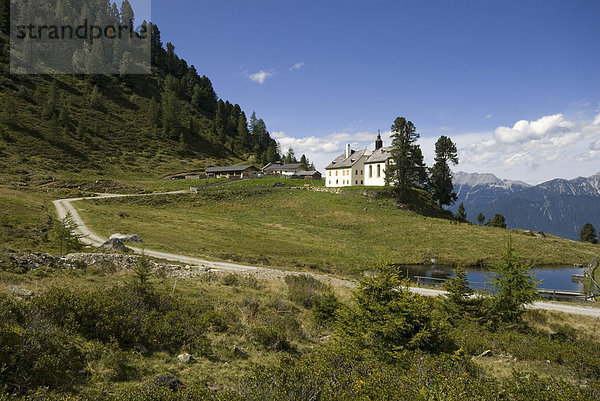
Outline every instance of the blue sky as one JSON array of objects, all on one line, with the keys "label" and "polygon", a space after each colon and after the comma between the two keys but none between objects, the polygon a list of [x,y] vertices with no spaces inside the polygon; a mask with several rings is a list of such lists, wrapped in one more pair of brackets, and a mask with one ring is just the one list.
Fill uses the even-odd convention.
[{"label": "blue sky", "polygon": [[521,179],[533,183],[556,177],[570,178],[590,175],[600,170],[600,68],[600,2],[571,0],[467,1],[386,1],[332,0],[224,1],[156,0],[152,2],[152,19],[160,28],[163,42],[173,42],[179,55],[211,79],[218,95],[263,118],[284,149],[291,145],[298,154],[305,153],[322,169],[349,142],[356,148],[371,147],[378,129],[386,136],[396,116],[404,116],[414,123],[421,135],[424,154],[431,161],[434,142],[442,133],[457,141],[462,161],[456,170],[490,172],[504,178]]}]

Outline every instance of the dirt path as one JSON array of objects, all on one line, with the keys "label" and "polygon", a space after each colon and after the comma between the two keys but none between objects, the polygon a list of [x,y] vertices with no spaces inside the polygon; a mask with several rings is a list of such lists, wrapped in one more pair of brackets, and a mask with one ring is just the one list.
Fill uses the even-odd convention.
[{"label": "dirt path", "polygon": [[[130,247],[132,251],[139,254],[144,253],[151,257],[182,263],[201,269],[210,269],[227,272],[242,272],[271,279],[276,278],[282,278],[288,275],[306,274],[318,279],[338,286],[355,287],[357,282],[346,280],[323,274],[280,270],[271,268],[213,261],[188,256]],[[87,226],[71,203],[77,201],[108,198],[163,195],[184,193],[188,191],[169,192],[146,194],[99,194],[93,197],[86,197],[54,200],[53,203],[57,211],[58,217],[62,220],[69,212],[77,225],[78,233],[85,236],[81,242],[95,246],[101,246],[107,239],[92,232]],[[563,312],[600,318],[600,308],[575,305],[571,304],[544,302],[535,302],[528,308]],[[411,287],[412,291],[425,296],[437,296],[445,294],[445,291],[423,288]]]}]

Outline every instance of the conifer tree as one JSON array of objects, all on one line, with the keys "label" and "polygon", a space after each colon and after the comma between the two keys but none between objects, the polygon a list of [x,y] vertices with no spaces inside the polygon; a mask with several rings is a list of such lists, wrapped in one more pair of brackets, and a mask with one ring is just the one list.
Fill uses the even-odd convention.
[{"label": "conifer tree", "polygon": [[386,185],[394,185],[394,190],[396,197],[399,201],[405,201],[413,187],[419,187],[423,186],[426,180],[427,176],[422,153],[420,147],[416,142],[419,137],[415,127],[412,122],[408,121],[403,117],[397,117],[392,126],[392,142],[391,161],[386,170]]},{"label": "conifer tree", "polygon": [[479,224],[479,225],[483,225],[485,221],[485,215],[481,212],[480,211],[477,217],[477,220]]},{"label": "conifer tree", "polygon": [[458,207],[458,209],[455,216],[456,220],[460,222],[467,222],[467,214],[463,202],[461,202]]},{"label": "conifer tree", "polygon": [[286,164],[297,163],[297,159],[296,159],[294,150],[290,147],[287,152],[285,159],[285,162]]},{"label": "conifer tree", "polygon": [[6,125],[10,125],[15,123],[16,106],[13,98],[10,92],[6,91],[4,98],[4,103],[3,108],[0,114],[0,118],[2,123]]},{"label": "conifer tree", "polygon": [[148,110],[150,124],[154,127],[159,127],[162,120],[161,114],[160,105],[153,96],[150,102]]},{"label": "conifer tree", "polygon": [[433,193],[433,197],[438,203],[440,207],[453,204],[457,200],[457,195],[453,191],[453,187],[452,176],[449,163],[458,164],[457,149],[455,144],[447,136],[441,136],[435,144],[435,162],[433,166],[430,170],[431,177],[430,182],[431,189]]},{"label": "conifer tree", "polygon": [[248,127],[248,123],[244,112],[241,112],[238,118],[237,130],[236,147],[238,151],[242,153],[247,152],[250,148],[250,137]]},{"label": "conifer tree", "polygon": [[182,132],[181,131],[179,138],[179,144],[177,150],[180,155],[182,155],[186,154],[188,150],[188,146],[185,134]]},{"label": "conifer tree", "polygon": [[580,232],[579,239],[582,242],[586,242],[595,244],[599,242],[598,241],[596,237],[596,230],[594,226],[590,223],[585,223],[582,228]]},{"label": "conifer tree", "polygon": [[91,93],[89,98],[89,102],[91,107],[98,110],[102,110],[104,105],[103,104],[102,96],[101,95],[99,89],[97,85],[95,85]]},{"label": "conifer tree", "polygon": [[505,248],[502,260],[491,274],[489,281],[493,290],[491,297],[491,310],[497,317],[506,322],[514,322],[520,320],[521,316],[524,311],[524,305],[528,304],[536,300],[539,296],[536,288],[539,283],[531,273],[532,266],[528,264],[523,264],[518,262],[514,254],[514,247],[510,233],[505,240]]},{"label": "conifer tree", "polygon": [[46,102],[43,108],[42,113],[43,117],[47,119],[51,119],[56,114],[58,105],[58,88],[56,82],[57,81],[53,81],[49,89]]},{"label": "conifer tree", "polygon": [[504,215],[499,214],[495,214],[495,215],[492,219],[488,220],[485,224],[487,226],[501,228],[506,228],[507,226]]}]

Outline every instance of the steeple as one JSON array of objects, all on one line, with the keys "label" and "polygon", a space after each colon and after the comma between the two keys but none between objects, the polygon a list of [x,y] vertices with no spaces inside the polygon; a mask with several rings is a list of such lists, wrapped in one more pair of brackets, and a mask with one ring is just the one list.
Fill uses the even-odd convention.
[{"label": "steeple", "polygon": [[381,138],[380,131],[379,129],[378,132],[377,138],[375,142],[375,150],[377,150],[383,147],[383,142]]}]

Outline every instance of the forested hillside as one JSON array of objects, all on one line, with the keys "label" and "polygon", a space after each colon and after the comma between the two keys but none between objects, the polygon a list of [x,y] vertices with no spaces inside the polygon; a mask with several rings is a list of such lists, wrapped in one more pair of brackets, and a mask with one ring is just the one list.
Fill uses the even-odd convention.
[{"label": "forested hillside", "polygon": [[[109,175],[119,172],[156,175],[202,168],[209,164],[249,162],[259,164],[275,161],[280,158],[276,142],[271,138],[264,122],[253,113],[249,118],[239,105],[218,97],[209,78],[203,75],[176,54],[174,45],[170,43],[163,44],[158,26],[143,23],[152,34],[152,75],[11,75],[9,68],[8,17],[9,0],[0,0],[0,21],[2,28],[0,52],[0,170],[7,175],[57,175],[87,171]],[[94,14],[106,17],[121,13],[121,19],[130,18],[131,8],[123,6],[120,11],[106,2],[99,2]],[[64,1],[44,3],[45,7],[65,7]],[[80,12],[75,5],[69,5],[74,13]]]}]

